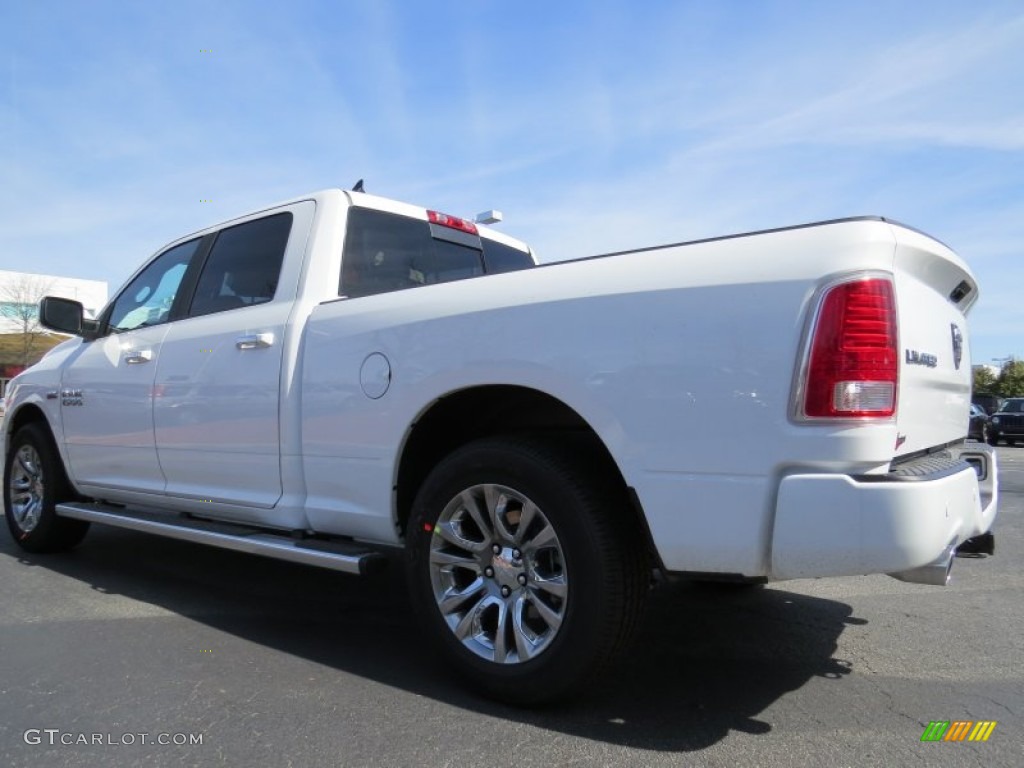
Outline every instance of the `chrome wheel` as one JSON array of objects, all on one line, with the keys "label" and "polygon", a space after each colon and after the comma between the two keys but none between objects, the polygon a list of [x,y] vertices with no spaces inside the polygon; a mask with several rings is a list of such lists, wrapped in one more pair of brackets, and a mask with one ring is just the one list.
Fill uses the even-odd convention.
[{"label": "chrome wheel", "polygon": [[11,508],[15,523],[22,532],[27,533],[33,531],[39,522],[44,500],[44,479],[39,455],[33,446],[26,444],[19,448],[14,457],[9,482]]},{"label": "chrome wheel", "polygon": [[468,487],[445,506],[432,530],[429,559],[429,572],[434,599],[447,626],[463,646],[485,660],[508,665],[526,662],[545,650],[557,635],[565,617],[569,587],[562,547],[553,527],[540,509],[527,496],[503,485],[487,484]]},{"label": "chrome wheel", "polygon": [[58,450],[45,423],[33,422],[22,426],[11,438],[5,464],[3,481],[5,520],[14,539],[23,550],[35,553],[57,552],[71,549],[83,539],[89,527],[88,522],[60,517],[56,510],[56,504],[77,497],[64,472]]},{"label": "chrome wheel", "polygon": [[598,678],[601,669],[622,649],[641,615],[650,580],[643,540],[628,513],[627,489],[604,468],[610,465],[599,447],[582,436],[545,434],[484,437],[461,446],[435,465],[419,488],[406,526],[406,564],[413,607],[440,656],[470,685],[484,695],[509,703],[528,705],[561,699]]}]

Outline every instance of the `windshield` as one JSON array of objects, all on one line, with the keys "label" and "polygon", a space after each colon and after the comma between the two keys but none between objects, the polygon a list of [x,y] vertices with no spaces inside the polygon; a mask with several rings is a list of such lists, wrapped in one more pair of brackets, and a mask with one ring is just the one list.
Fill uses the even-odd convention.
[{"label": "windshield", "polygon": [[1013,399],[1005,402],[1000,409],[1000,413],[1020,413],[1024,412],[1024,399]]}]

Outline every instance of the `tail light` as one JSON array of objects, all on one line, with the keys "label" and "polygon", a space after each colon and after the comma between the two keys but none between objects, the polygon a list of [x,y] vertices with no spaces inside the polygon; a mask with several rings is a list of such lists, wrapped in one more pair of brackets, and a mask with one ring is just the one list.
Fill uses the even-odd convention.
[{"label": "tail light", "polygon": [[803,389],[802,416],[809,418],[889,418],[895,414],[898,389],[898,350],[897,319],[893,283],[890,277],[871,276],[855,278],[832,286],[823,295],[811,335]]},{"label": "tail light", "polygon": [[475,223],[467,220],[431,210],[427,210],[428,222],[464,232],[473,235],[478,235],[478,229]]}]

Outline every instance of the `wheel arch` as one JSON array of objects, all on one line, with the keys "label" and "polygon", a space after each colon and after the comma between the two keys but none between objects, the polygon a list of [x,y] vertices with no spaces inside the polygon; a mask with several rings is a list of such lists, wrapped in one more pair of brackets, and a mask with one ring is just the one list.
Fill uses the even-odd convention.
[{"label": "wheel arch", "polygon": [[396,470],[394,502],[394,520],[399,537],[403,537],[416,495],[433,467],[455,450],[473,440],[504,435],[532,434],[562,440],[569,438],[583,442],[591,449],[598,464],[597,471],[608,473],[626,491],[629,503],[623,513],[634,517],[653,556],[658,557],[645,517],[636,494],[628,485],[612,454],[594,428],[574,409],[558,398],[533,388],[516,385],[479,385],[450,393],[434,401],[422,411],[406,432]]},{"label": "wheel arch", "polygon": [[34,402],[27,402],[12,414],[8,414],[3,423],[4,449],[3,460],[5,464],[10,451],[14,437],[21,428],[29,424],[39,424],[45,432],[60,465],[60,469],[68,483],[75,489],[74,483],[68,470],[67,457],[64,453],[64,447],[57,439],[55,431],[44,409]]},{"label": "wheel arch", "polygon": [[[17,544],[26,551],[39,554],[65,551],[79,545],[91,525],[85,521],[61,517],[56,511],[56,505],[63,501],[80,498],[74,486],[70,481],[64,459],[45,411],[30,403],[26,403],[4,423],[5,450],[3,479],[4,515],[8,527]],[[29,463],[14,461],[15,451],[22,447],[36,452]],[[15,488],[13,479],[16,466],[29,483]],[[14,496],[15,490],[20,494],[28,494],[29,500],[22,499],[20,516]],[[26,432],[26,437],[22,442],[18,437],[20,432]],[[29,517],[29,507],[35,507],[35,511]]]},{"label": "wheel arch", "polygon": [[[30,423],[39,423],[45,428],[55,448],[59,448],[56,443],[53,430],[43,410],[37,405],[33,403],[26,403],[14,413],[8,415],[4,422],[5,447],[9,452],[12,439],[19,429]],[[58,449],[58,454],[63,461],[63,456]]]}]

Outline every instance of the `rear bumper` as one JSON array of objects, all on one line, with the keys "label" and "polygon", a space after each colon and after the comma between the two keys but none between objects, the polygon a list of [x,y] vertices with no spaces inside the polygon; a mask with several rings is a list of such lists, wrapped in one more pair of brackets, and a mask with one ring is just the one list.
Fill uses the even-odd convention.
[{"label": "rear bumper", "polygon": [[772,541],[770,578],[775,579],[902,572],[932,563],[951,546],[988,531],[996,517],[998,498],[998,468],[994,451],[985,445],[965,444],[953,450],[954,456],[971,464],[954,472],[938,472],[896,479],[824,474],[789,475],[780,482]]}]

